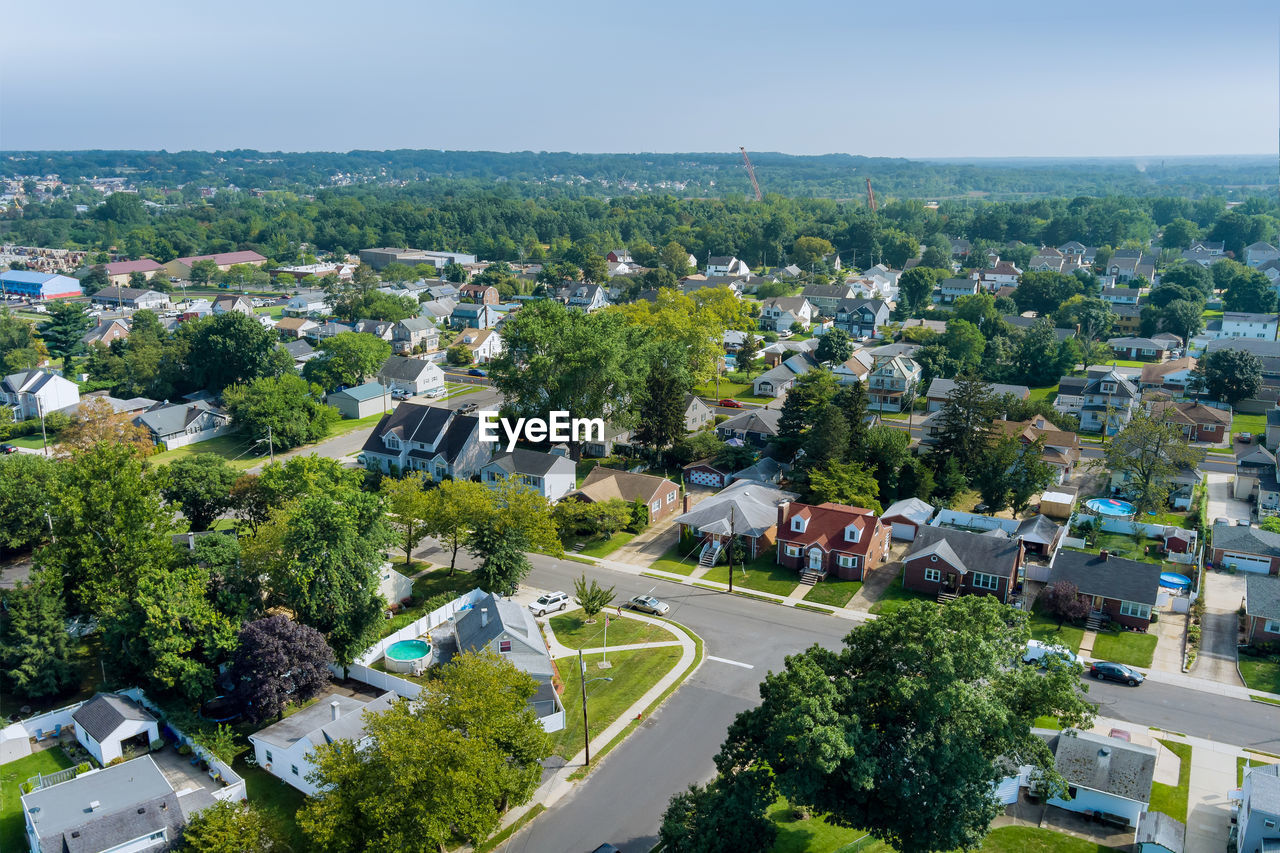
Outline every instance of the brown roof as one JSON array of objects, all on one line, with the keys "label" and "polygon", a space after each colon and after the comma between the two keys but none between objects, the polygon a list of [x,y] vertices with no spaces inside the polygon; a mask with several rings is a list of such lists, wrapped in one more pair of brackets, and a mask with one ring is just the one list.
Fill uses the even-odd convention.
[{"label": "brown roof", "polygon": [[306,324],[311,322],[314,326],[314,322],[306,318],[283,317],[277,321],[276,328],[288,331],[298,331]]},{"label": "brown roof", "polygon": [[[828,502],[816,506],[794,502],[785,506],[783,522],[778,526],[777,539],[784,542],[806,546],[817,545],[828,551],[837,550],[861,554],[867,553],[879,522],[878,518],[868,509],[837,504]],[[850,542],[845,537],[845,529],[852,524],[860,530],[859,542]],[[792,519],[797,517],[806,518],[808,523],[804,532],[792,531]]]},{"label": "brown roof", "polygon": [[219,265],[225,265],[247,263],[261,263],[267,261],[265,257],[256,252],[249,250],[228,252],[205,255],[183,257],[176,259],[179,263],[188,266],[197,261],[204,260],[210,260]]},{"label": "brown roof", "polygon": [[593,502],[601,502],[613,499],[620,499],[630,502],[638,500],[650,504],[656,497],[676,487],[670,480],[652,475],[627,472],[598,465],[589,472],[578,491]]},{"label": "brown roof", "polygon": [[1142,370],[1140,381],[1145,384],[1160,384],[1165,376],[1170,373],[1185,369],[1195,369],[1197,362],[1195,358],[1187,356],[1162,363],[1156,363],[1145,365]]},{"label": "brown roof", "polygon": [[1153,414],[1162,414],[1171,422],[1185,425],[1194,424],[1200,425],[1209,424],[1217,424],[1226,425],[1230,423],[1232,418],[1230,411],[1207,406],[1197,402],[1165,402],[1161,401],[1154,404],[1152,408]]}]

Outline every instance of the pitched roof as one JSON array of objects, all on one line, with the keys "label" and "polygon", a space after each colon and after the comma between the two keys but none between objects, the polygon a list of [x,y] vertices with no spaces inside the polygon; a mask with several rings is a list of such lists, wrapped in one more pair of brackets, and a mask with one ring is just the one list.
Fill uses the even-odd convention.
[{"label": "pitched roof", "polygon": [[1249,807],[1251,811],[1264,812],[1271,815],[1280,815],[1280,765],[1269,764],[1264,766],[1246,770],[1250,792]]},{"label": "pitched roof", "polygon": [[[877,517],[868,509],[827,502],[816,506],[797,502],[793,502],[785,507],[783,522],[776,533],[779,540],[810,545],[817,544],[828,550],[835,548],[865,554],[869,550],[874,530],[878,523]],[[851,542],[846,539],[845,531],[852,524],[859,532],[859,541]],[[791,528],[795,517],[805,518],[806,523],[804,532],[798,532]]]},{"label": "pitched roof", "polygon": [[538,476],[545,476],[556,468],[565,469],[568,474],[574,473],[574,465],[570,460],[557,454],[520,448],[511,451],[501,452],[495,455],[484,467],[497,466],[508,474],[526,474]]},{"label": "pitched roof", "polygon": [[1163,414],[1166,419],[1174,423],[1186,425],[1196,424],[1198,425],[1211,424],[1227,425],[1231,423],[1232,417],[1231,411],[1205,405],[1197,401],[1178,402],[1166,401],[1158,401],[1152,404],[1152,414]]},{"label": "pitched roof", "polygon": [[[939,378],[933,378],[925,396],[929,398],[949,398],[957,384],[956,380]],[[991,393],[996,395],[1011,394],[1021,399],[1029,398],[1030,391],[1027,386],[1020,385],[993,383],[987,383],[987,387]]]},{"label": "pitched roof", "polygon": [[949,551],[959,562],[948,561],[951,565],[963,570],[1008,574],[1021,552],[1021,544],[1015,539],[999,538],[957,529],[928,526],[918,528],[915,540],[904,559],[911,560],[923,555],[934,554],[943,557]]},{"label": "pitched roof", "polygon": [[768,435],[777,435],[781,411],[773,409],[754,409],[734,416],[718,425],[717,429],[729,431],[735,431]]},{"label": "pitched roof", "polygon": [[161,265],[153,259],[143,259],[112,262],[105,265],[107,275],[114,275],[127,274],[135,272],[151,272],[162,269]]},{"label": "pitched roof", "polygon": [[[316,702],[297,712],[252,734],[251,738],[285,749],[316,732],[320,732],[328,724],[340,721],[348,715],[358,719],[368,703],[364,700],[335,692],[331,692],[319,698]],[[339,720],[332,720],[334,702],[338,706]]]},{"label": "pitched roof", "polygon": [[1161,567],[1157,564],[1146,563],[1113,556],[1103,559],[1100,555],[1063,548],[1054,557],[1048,584],[1053,584],[1062,581],[1073,583],[1081,593],[1143,604],[1156,605],[1159,588]]},{"label": "pitched roof", "polygon": [[315,328],[318,324],[308,318],[302,317],[281,317],[276,323],[276,328],[280,330],[297,332],[310,328]]},{"label": "pitched roof", "polygon": [[514,641],[512,650],[501,654],[521,670],[535,676],[551,677],[553,669],[548,651],[536,621],[528,609],[511,600],[490,594],[474,602],[472,608],[458,618],[455,627],[459,651],[482,650],[503,634]]},{"label": "pitched roof", "polygon": [[1144,384],[1160,384],[1168,374],[1182,370],[1191,370],[1195,368],[1197,360],[1189,355],[1162,363],[1148,364],[1143,367],[1140,381]]},{"label": "pitched roof", "polygon": [[390,393],[388,389],[380,383],[371,381],[328,394],[328,399],[339,397],[363,402],[377,398]]},{"label": "pitched roof", "polygon": [[1272,557],[1280,557],[1280,534],[1274,533],[1251,526],[1240,526],[1214,523],[1212,534],[1213,548]]},{"label": "pitched roof", "polygon": [[718,493],[704,500],[688,512],[677,517],[676,522],[696,527],[705,532],[717,534],[733,534],[754,537],[759,536],[777,523],[777,508],[780,503],[793,501],[799,496],[753,480],[742,480],[733,483]]},{"label": "pitched roof", "polygon": [[221,417],[227,417],[227,413],[205,401],[201,400],[190,403],[160,403],[135,417],[133,423],[145,426],[156,436],[166,436],[183,431],[193,422],[208,413]]},{"label": "pitched roof", "polygon": [[126,721],[156,722],[155,718],[135,701],[127,696],[111,693],[99,693],[89,700],[72,714],[72,718],[78,727],[100,743],[108,738]]},{"label": "pitched roof", "polygon": [[1130,743],[1122,739],[1074,730],[1066,730],[1051,745],[1055,752],[1055,768],[1069,784],[1143,803],[1149,802],[1157,754],[1154,748]]},{"label": "pitched roof", "polygon": [[1249,615],[1269,619],[1280,620],[1280,577],[1259,573],[1248,573],[1246,577],[1247,582],[1246,591],[1246,611]]},{"label": "pitched roof", "polygon": [[425,373],[441,371],[439,366],[427,360],[397,356],[390,356],[383,364],[379,370],[379,375],[385,379],[396,380],[415,381]]},{"label": "pitched roof", "polygon": [[616,498],[631,502],[637,500],[648,503],[676,486],[670,480],[652,475],[618,470],[597,465],[587,475],[578,491],[592,500],[598,502]]},{"label": "pitched roof", "polygon": [[1051,521],[1043,515],[1037,515],[1020,522],[1015,533],[1016,536],[1032,543],[1050,545],[1055,542],[1062,530],[1061,526]]},{"label": "pitched roof", "polygon": [[936,509],[919,498],[913,497],[895,502],[882,513],[881,519],[904,518],[918,524],[926,524]]}]

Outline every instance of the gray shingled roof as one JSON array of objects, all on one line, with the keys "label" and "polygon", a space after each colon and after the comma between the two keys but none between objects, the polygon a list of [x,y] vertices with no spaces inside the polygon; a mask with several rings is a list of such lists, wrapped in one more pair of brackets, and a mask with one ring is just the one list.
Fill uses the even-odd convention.
[{"label": "gray shingled roof", "polygon": [[72,714],[72,718],[79,729],[89,734],[96,741],[102,744],[125,720],[156,722],[155,718],[136,702],[128,697],[112,693],[99,693],[89,700]]},{"label": "gray shingled roof", "polygon": [[547,647],[536,622],[528,610],[512,600],[495,596],[491,593],[473,603],[473,607],[457,620],[455,628],[459,649],[464,652],[484,649],[505,633],[513,642],[510,652],[503,653],[518,669],[536,677],[550,678],[553,670]]},{"label": "gray shingled roof", "polygon": [[773,409],[756,409],[747,411],[732,417],[717,426],[718,430],[760,433],[766,435],[777,435],[780,411]]},{"label": "gray shingled roof", "polygon": [[1248,573],[1246,591],[1246,611],[1249,615],[1262,618],[1280,620],[1280,578],[1274,576],[1258,573]]},{"label": "gray shingled roof", "polygon": [[935,553],[942,557],[945,553],[933,547],[943,539],[962,563],[951,563],[957,567],[979,572],[1006,575],[1010,572],[1021,548],[1020,541],[1007,538],[998,538],[972,532],[940,527],[923,526],[918,529],[916,537],[905,559],[912,559],[921,554]]},{"label": "gray shingled roof", "polygon": [[1257,767],[1247,770],[1248,786],[1250,790],[1250,809],[1274,815],[1280,815],[1280,765],[1270,764],[1262,767]]},{"label": "gray shingled roof", "polygon": [[1160,565],[1111,556],[1104,560],[1100,555],[1063,548],[1054,558],[1048,584],[1053,584],[1062,581],[1073,583],[1081,593],[1154,606],[1157,602],[1161,570]]},{"label": "gray shingled roof", "polygon": [[[1137,845],[1154,844],[1171,853],[1182,853],[1185,834],[1185,826],[1175,819],[1161,812],[1143,812],[1139,820],[1136,839]],[[1144,845],[1138,849],[1146,849]]]},{"label": "gray shingled roof", "polygon": [[[952,379],[934,378],[931,382],[926,394],[927,398],[949,398],[956,388],[957,381]],[[987,383],[988,390],[994,395],[1013,394],[1021,399],[1029,396],[1029,387],[1022,385],[991,383]]]},{"label": "gray shingled roof", "polygon": [[1142,803],[1149,803],[1157,753],[1154,748],[1130,743],[1119,739],[1087,732],[1069,730],[1058,737],[1053,745],[1055,752],[1055,767],[1069,784],[1111,794]]},{"label": "gray shingled roof", "polygon": [[1016,535],[1027,541],[1039,544],[1053,544],[1062,528],[1041,514],[1021,522],[1018,526]]},{"label": "gray shingled roof", "polygon": [[385,379],[393,380],[416,381],[423,373],[439,369],[438,365],[424,359],[409,358],[400,356],[390,356],[383,364],[379,371],[379,376]]},{"label": "gray shingled roof", "polygon": [[555,454],[519,448],[512,451],[498,453],[484,467],[496,465],[508,474],[525,474],[537,476],[545,476],[556,468],[565,469],[565,473],[574,474],[574,463],[565,457]]},{"label": "gray shingled roof", "polygon": [[1249,526],[1241,526],[1221,524],[1215,524],[1213,528],[1213,548],[1273,557],[1280,556],[1280,534]]},{"label": "gray shingled roof", "polygon": [[362,700],[336,693],[330,693],[319,698],[316,702],[300,711],[254,733],[253,738],[283,749],[289,748],[300,740],[332,723],[332,702],[338,702],[339,720],[348,715],[357,716],[368,704]]}]

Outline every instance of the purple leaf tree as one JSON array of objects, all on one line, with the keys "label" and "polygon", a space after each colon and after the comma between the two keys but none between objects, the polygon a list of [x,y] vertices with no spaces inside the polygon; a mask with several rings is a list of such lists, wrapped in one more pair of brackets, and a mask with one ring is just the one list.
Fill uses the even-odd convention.
[{"label": "purple leaf tree", "polygon": [[231,672],[236,695],[247,717],[257,723],[273,716],[281,717],[288,703],[306,701],[320,694],[330,683],[329,665],[335,658],[321,633],[284,615],[274,615],[244,624],[239,633],[239,646],[235,655]]}]

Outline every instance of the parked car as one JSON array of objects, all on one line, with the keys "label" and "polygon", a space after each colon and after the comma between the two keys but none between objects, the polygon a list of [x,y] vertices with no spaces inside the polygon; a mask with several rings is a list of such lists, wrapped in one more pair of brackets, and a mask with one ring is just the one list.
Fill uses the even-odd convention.
[{"label": "parked car", "polygon": [[627,606],[638,611],[650,613],[656,615],[664,615],[670,610],[669,605],[649,595],[637,595],[628,601]]},{"label": "parked car", "polygon": [[1065,646],[1050,644],[1033,639],[1028,642],[1028,646],[1022,657],[1023,664],[1037,664],[1042,667],[1047,666],[1049,662],[1055,659],[1063,661],[1069,664],[1078,664],[1083,666],[1084,662],[1083,658]]},{"label": "parked car", "polygon": [[397,391],[392,393],[392,399],[396,401],[403,401],[411,399],[412,395],[407,392],[401,391]]},{"label": "parked car", "polygon": [[1252,443],[1253,438],[1253,434],[1248,432],[1236,433],[1236,439],[1238,442],[1247,444]]},{"label": "parked car", "polygon": [[566,609],[570,600],[569,595],[561,590],[542,595],[535,601],[529,604],[529,608],[535,616],[542,616],[551,611],[562,611]]},{"label": "parked car", "polygon": [[459,407],[457,411],[460,414],[472,414],[478,410],[478,403],[470,402]]},{"label": "parked car", "polygon": [[743,404],[740,402],[731,398],[723,398],[718,401],[718,405],[722,407],[733,408],[743,408]]},{"label": "parked car", "polygon": [[0,452],[6,454],[11,454],[17,452],[18,448],[14,445],[7,443],[3,444],[0,444]]},{"label": "parked car", "polygon": [[1126,665],[1113,662],[1098,661],[1092,664],[1089,671],[1091,676],[1098,680],[1113,680],[1132,686],[1136,686],[1142,683],[1145,679],[1142,673],[1135,669]]},{"label": "parked car", "polygon": [[477,368],[472,368],[468,370],[468,375],[480,377],[484,377],[487,375],[485,371],[481,369]]}]

